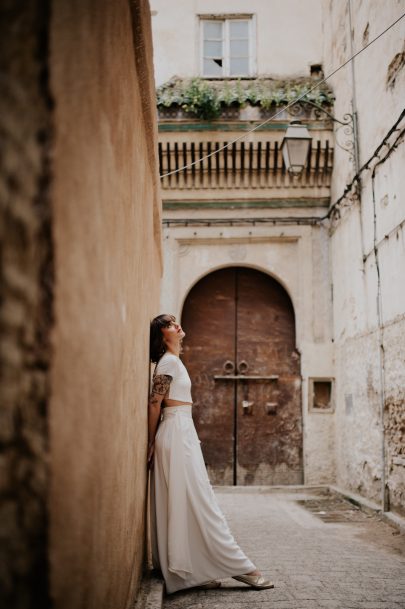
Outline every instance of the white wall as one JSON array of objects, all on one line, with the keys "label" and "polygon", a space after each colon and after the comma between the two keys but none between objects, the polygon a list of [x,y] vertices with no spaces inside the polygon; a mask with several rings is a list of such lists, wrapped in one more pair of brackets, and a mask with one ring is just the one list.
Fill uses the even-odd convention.
[{"label": "white wall", "polygon": [[155,63],[155,75],[157,86],[167,81],[173,76],[190,77],[199,75],[199,31],[198,14],[213,14],[246,13],[255,15],[256,29],[257,74],[275,77],[308,76],[310,64],[321,63],[322,53],[320,32],[321,26],[321,0],[307,0],[300,2],[293,0],[252,0],[248,3],[244,0],[158,0],[151,0],[152,21]]},{"label": "white wall", "polygon": [[[377,501],[381,501],[382,439],[381,394],[385,383],[385,433],[386,473],[392,505],[396,510],[405,505],[405,439],[403,431],[405,423],[405,246],[404,226],[399,224],[405,219],[405,146],[403,141],[389,159],[377,169],[375,183],[376,234],[374,236],[374,215],[370,170],[364,174],[361,204],[354,201],[342,213],[342,218],[333,229],[330,243],[331,251],[334,301],[334,334],[336,346],[337,404],[336,438],[338,471],[338,484]],[[404,106],[405,94],[405,68],[399,70],[394,87],[387,84],[387,78],[393,58],[404,50],[405,19],[357,57],[354,67],[359,125],[360,166],[365,163],[399,116]],[[405,12],[405,1],[387,0],[383,3],[378,0],[351,0],[353,24],[353,52],[357,51]],[[325,1],[323,5],[324,43],[324,63],[326,74],[350,56],[348,1]],[[335,114],[338,118],[350,110],[353,89],[351,65],[332,77],[330,82],[336,95]],[[336,148],[335,165],[332,183],[332,202],[340,196],[354,171],[346,153]],[[373,250],[374,240],[379,243],[378,252],[382,290],[381,294],[383,331],[379,331],[377,308],[377,267]],[[380,346],[382,339],[385,352],[385,370],[381,369]]]}]

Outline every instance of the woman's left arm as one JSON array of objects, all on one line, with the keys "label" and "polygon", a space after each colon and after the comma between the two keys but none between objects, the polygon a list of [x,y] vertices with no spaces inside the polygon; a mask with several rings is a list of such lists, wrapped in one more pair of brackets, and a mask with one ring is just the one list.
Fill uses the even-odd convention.
[{"label": "woman's left arm", "polygon": [[165,395],[169,389],[172,377],[168,375],[156,375],[153,379],[153,384],[148,406],[148,467],[151,467],[153,462],[154,446],[154,441],[161,414],[161,404]]}]

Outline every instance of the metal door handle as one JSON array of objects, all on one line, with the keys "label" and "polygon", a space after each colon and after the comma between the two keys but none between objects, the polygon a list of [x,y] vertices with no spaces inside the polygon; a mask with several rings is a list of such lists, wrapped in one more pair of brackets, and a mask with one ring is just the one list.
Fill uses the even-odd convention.
[{"label": "metal door handle", "polygon": [[238,373],[242,375],[246,373],[249,367],[248,363],[244,360],[242,360],[238,365],[237,367]]},{"label": "metal door handle", "polygon": [[278,380],[279,376],[277,375],[244,375],[238,374],[240,375],[214,375],[214,380],[274,380]]},{"label": "metal door handle", "polygon": [[235,367],[234,363],[230,360],[227,360],[223,365],[223,369],[225,373],[229,373],[230,374],[234,372],[235,371]]}]

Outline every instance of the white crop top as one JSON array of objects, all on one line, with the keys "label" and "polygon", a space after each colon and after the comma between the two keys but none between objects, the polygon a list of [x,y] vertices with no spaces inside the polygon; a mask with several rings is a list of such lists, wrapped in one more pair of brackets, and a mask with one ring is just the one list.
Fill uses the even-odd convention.
[{"label": "white crop top", "polygon": [[155,369],[153,376],[160,375],[168,375],[172,377],[167,398],[192,403],[191,388],[191,381],[186,368],[180,358],[173,354],[168,352],[165,352],[158,362]]}]

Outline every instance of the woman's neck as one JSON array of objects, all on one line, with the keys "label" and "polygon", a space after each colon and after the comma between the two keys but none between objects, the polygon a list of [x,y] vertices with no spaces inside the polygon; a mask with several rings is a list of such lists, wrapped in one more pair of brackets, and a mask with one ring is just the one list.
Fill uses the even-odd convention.
[{"label": "woman's neck", "polygon": [[180,355],[181,346],[179,345],[170,345],[169,347],[168,345],[166,352],[168,352],[175,355],[175,356],[179,357]]}]

